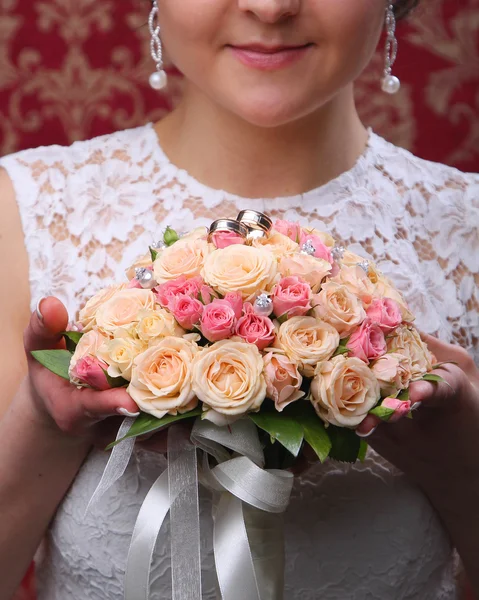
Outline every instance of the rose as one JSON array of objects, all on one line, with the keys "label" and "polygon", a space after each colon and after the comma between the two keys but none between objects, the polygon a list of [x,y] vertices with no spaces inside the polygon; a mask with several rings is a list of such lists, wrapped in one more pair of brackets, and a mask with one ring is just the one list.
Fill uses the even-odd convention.
[{"label": "rose", "polygon": [[411,360],[411,372],[413,380],[419,379],[432,369],[433,361],[433,357],[428,349],[426,344],[422,341],[418,332],[413,326],[400,325],[387,340],[388,352],[393,352],[401,354]]},{"label": "rose", "polygon": [[298,222],[294,223],[289,221],[283,220],[277,220],[274,224],[274,230],[279,233],[290,238],[292,240],[298,244],[300,240],[301,231],[301,227]]},{"label": "rose", "polygon": [[253,298],[258,290],[269,290],[274,283],[277,273],[277,267],[274,255],[265,249],[239,245],[233,245],[221,250],[216,250],[207,257],[202,271],[202,275],[205,281],[222,294],[225,295],[229,292],[239,292],[246,301]]},{"label": "rose", "polygon": [[192,372],[193,389],[199,399],[204,402],[205,417],[219,425],[231,423],[250,411],[258,411],[265,397],[266,391],[266,384],[263,373],[263,359],[258,349],[255,345],[235,340],[224,340],[214,344],[198,353],[193,362]]},{"label": "rose", "polygon": [[101,306],[118,292],[126,288],[126,284],[122,284],[109,286],[101,290],[91,298],[87,302],[79,314],[79,321],[82,326],[82,331],[89,332],[96,324],[96,314]]},{"label": "rose", "polygon": [[255,344],[261,351],[272,343],[275,339],[275,329],[273,323],[270,318],[255,313],[253,307],[249,302],[244,305],[245,315],[238,320],[235,327],[235,333],[248,343]]},{"label": "rose", "polygon": [[172,308],[173,314],[179,325],[185,329],[190,330],[199,323],[203,310],[203,304],[197,299],[187,295],[178,295],[175,299]]},{"label": "rose", "polygon": [[390,423],[394,423],[398,421],[409,414],[411,407],[411,403],[408,399],[407,401],[402,401],[396,398],[388,397],[383,400],[381,404],[382,407],[390,409],[394,411],[388,418],[387,421]]},{"label": "rose", "polygon": [[311,308],[310,300],[311,296],[311,289],[308,283],[299,277],[295,276],[289,276],[281,279],[273,290],[272,297],[274,313],[278,318],[286,314],[290,317],[293,316],[300,316],[306,314]]},{"label": "rose", "polygon": [[282,412],[286,406],[303,397],[305,393],[300,390],[302,383],[302,377],[298,370],[297,365],[290,361],[288,357],[274,352],[270,352],[263,357],[264,363],[264,374],[267,386],[266,395],[275,402],[275,406],[278,412]]},{"label": "rose", "polygon": [[393,352],[384,355],[374,362],[371,368],[379,383],[381,391],[384,395],[392,395],[399,390],[407,389],[412,378],[411,365],[410,359],[405,355]]},{"label": "rose", "polygon": [[293,254],[299,250],[298,244],[290,239],[290,238],[280,233],[273,230],[267,237],[259,238],[254,239],[252,243],[253,247],[261,247],[266,249],[273,253],[276,259],[278,260],[287,255]]},{"label": "rose", "polygon": [[390,332],[398,327],[402,321],[402,317],[400,307],[396,301],[390,298],[379,298],[374,300],[369,308],[368,307],[367,314],[368,318],[375,323],[385,332]]},{"label": "rose", "polygon": [[395,301],[399,306],[401,312],[402,320],[411,323],[415,320],[415,316],[410,311],[406,301],[401,294],[391,283],[388,279],[381,275],[378,278],[375,284],[375,295],[380,297],[389,298]]},{"label": "rose", "polygon": [[238,292],[230,292],[224,296],[224,300],[230,304],[233,309],[235,313],[235,316],[238,320],[242,316],[243,306],[243,302],[241,294]]},{"label": "rose", "polygon": [[135,268],[147,268],[152,270],[152,257],[150,251],[144,255],[138,257],[133,265],[130,266],[125,272],[126,276],[130,281],[134,279],[136,274]]},{"label": "rose", "polygon": [[287,320],[280,327],[277,336],[277,342],[275,346],[283,350],[290,359],[299,365],[300,372],[307,377],[313,376],[316,363],[329,359],[335,353],[340,341],[339,334],[333,326],[329,324],[311,317],[301,317],[297,316]]},{"label": "rose", "polygon": [[175,298],[180,295],[188,295],[197,298],[204,284],[204,283],[201,277],[195,277],[188,279],[184,276],[181,276],[176,279],[168,281],[156,287],[155,291],[158,303],[165,308],[170,308],[174,303]]},{"label": "rose", "polygon": [[106,340],[98,350],[98,357],[107,364],[107,373],[112,377],[122,377],[130,382],[134,359],[142,352],[146,349],[146,344],[140,340],[137,340],[129,336],[115,338],[111,340]]},{"label": "rose", "polygon": [[330,249],[324,244],[321,238],[317,235],[302,230],[300,239],[300,243],[301,249],[306,243],[310,244],[314,249],[314,254],[312,254],[315,258],[319,258],[333,264],[333,261]]},{"label": "rose", "polygon": [[236,320],[234,311],[230,303],[225,300],[214,299],[212,303],[204,307],[200,324],[201,331],[206,338],[212,342],[218,341],[229,337],[232,335]]},{"label": "rose", "polygon": [[306,227],[302,229],[302,234],[314,236],[318,237],[321,241],[328,249],[332,249],[335,245],[335,241],[333,237],[328,233],[314,228]]},{"label": "rose", "polygon": [[245,244],[245,238],[234,232],[220,231],[213,234],[212,239],[213,243],[217,249],[223,249],[231,245],[238,244]]},{"label": "rose", "polygon": [[214,247],[205,240],[200,238],[196,239],[187,238],[181,239],[172,245],[164,249],[158,256],[154,263],[154,273],[156,281],[160,284],[184,276],[189,279],[199,275],[206,259]]},{"label": "rose", "polygon": [[336,276],[331,280],[338,284],[343,285],[353,294],[360,298],[365,308],[369,307],[373,300],[373,296],[375,293],[375,287],[363,269],[356,265],[351,266],[341,266]]},{"label": "rose", "polygon": [[357,296],[350,292],[346,286],[339,284],[329,281],[322,286],[321,292],[314,299],[313,303],[315,317],[326,321],[335,327],[342,339],[346,337],[365,319],[366,314],[360,301]]},{"label": "rose", "polygon": [[311,401],[319,417],[325,422],[336,426],[354,428],[362,422],[370,410],[375,407],[380,398],[380,388],[377,380],[369,367],[364,362],[357,358],[349,358],[339,355],[329,361],[325,361],[318,364],[311,385]]},{"label": "rose", "polygon": [[378,358],[386,353],[387,347],[386,340],[383,332],[379,326],[373,323],[369,319],[365,319],[361,325],[350,337],[346,346],[350,351],[348,356],[359,358],[369,365],[369,361]]},{"label": "rose", "polygon": [[193,241],[199,239],[206,240],[208,233],[208,227],[204,226],[200,226],[195,228],[189,232],[182,235],[181,238],[182,241],[187,240]]},{"label": "rose", "polygon": [[87,385],[97,390],[103,391],[111,388],[104,371],[107,369],[108,365],[102,362],[97,358],[93,356],[85,356],[76,362],[74,368],[70,370],[70,376],[73,382],[79,385]]},{"label": "rose", "polygon": [[160,419],[167,414],[173,415],[182,414],[191,410],[196,407],[197,403],[192,387],[191,374],[191,367],[198,348],[196,343],[186,339],[177,337],[166,337],[136,357],[133,364],[131,383],[126,390],[142,411],[150,414]]},{"label": "rose", "polygon": [[87,356],[96,357],[99,349],[107,339],[106,337],[96,330],[92,330],[82,335],[76,347],[73,355],[70,361],[69,368],[69,374],[74,384],[75,382],[72,373],[78,361]]},{"label": "rose", "polygon": [[302,254],[298,253],[290,256],[283,257],[279,262],[279,272],[283,277],[296,276],[300,277],[308,283],[311,287],[313,292],[318,291],[321,286],[322,280],[331,272],[331,264],[327,261],[315,258],[306,254]]},{"label": "rose", "polygon": [[184,333],[183,329],[177,323],[173,315],[166,310],[158,308],[154,310],[141,310],[138,314],[138,323],[135,329],[137,335],[139,339],[149,343],[150,345],[160,338],[170,336],[182,336]]},{"label": "rose", "polygon": [[155,306],[155,296],[153,292],[149,290],[131,289],[125,289],[116,293],[108,300],[100,306],[96,314],[96,321],[97,325],[100,330],[108,333],[113,333],[118,327],[126,327],[139,321],[139,313],[143,310],[152,310]]}]

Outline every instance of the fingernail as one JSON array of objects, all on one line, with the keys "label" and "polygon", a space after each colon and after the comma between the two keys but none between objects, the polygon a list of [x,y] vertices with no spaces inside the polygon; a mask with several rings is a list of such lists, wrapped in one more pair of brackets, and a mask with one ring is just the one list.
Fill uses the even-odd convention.
[{"label": "fingernail", "polygon": [[136,417],[140,415],[140,412],[137,412],[133,413],[124,408],[118,408],[117,411],[117,413],[126,417]]},{"label": "fingernail", "polygon": [[422,401],[417,401],[419,402],[415,402],[411,407],[411,411],[417,410],[422,405]]},{"label": "fingernail", "polygon": [[42,297],[38,300],[35,311],[37,316],[41,323],[45,322],[44,321],[44,318],[41,312],[41,305],[42,301],[46,299],[45,295],[44,297]]},{"label": "fingernail", "polygon": [[362,433],[356,430],[356,433],[359,437],[364,438],[371,436],[376,430],[378,426],[376,424],[376,426],[372,428],[369,432],[365,433]]}]

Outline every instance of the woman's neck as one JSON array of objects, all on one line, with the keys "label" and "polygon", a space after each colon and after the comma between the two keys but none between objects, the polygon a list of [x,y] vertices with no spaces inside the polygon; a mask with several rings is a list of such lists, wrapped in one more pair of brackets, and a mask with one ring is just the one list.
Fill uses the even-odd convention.
[{"label": "woman's neck", "polygon": [[351,168],[365,149],[368,135],[357,114],[351,87],[345,89],[329,103],[316,112],[295,122],[276,128],[263,128],[252,125],[214,104],[202,94],[192,89],[188,89],[180,105],[170,114],[154,126],[163,149],[173,164],[185,170],[197,180],[210,187],[223,190],[245,197],[276,197],[300,194],[324,184]]}]

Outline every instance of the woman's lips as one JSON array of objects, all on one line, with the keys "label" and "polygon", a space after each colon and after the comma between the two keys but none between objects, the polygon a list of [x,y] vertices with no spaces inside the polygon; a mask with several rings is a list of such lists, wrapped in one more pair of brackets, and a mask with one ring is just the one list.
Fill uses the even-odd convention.
[{"label": "woman's lips", "polygon": [[295,47],[284,47],[270,48],[254,46],[247,47],[228,46],[236,58],[243,64],[249,67],[261,70],[268,71],[276,70],[287,67],[303,58],[311,48],[311,44]]}]

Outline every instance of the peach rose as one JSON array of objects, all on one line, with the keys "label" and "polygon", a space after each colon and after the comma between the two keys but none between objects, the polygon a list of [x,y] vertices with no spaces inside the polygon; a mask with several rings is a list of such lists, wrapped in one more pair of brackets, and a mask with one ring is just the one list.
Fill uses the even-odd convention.
[{"label": "peach rose", "polygon": [[385,398],[381,404],[382,407],[387,408],[394,411],[391,415],[386,421],[390,423],[394,423],[400,420],[404,417],[407,416],[411,409],[411,403],[409,400],[405,401],[402,401],[396,398],[390,397]]},{"label": "peach rose", "polygon": [[195,357],[193,364],[193,389],[199,399],[204,402],[205,417],[219,425],[224,425],[233,422],[245,414],[252,411],[258,411],[266,395],[266,384],[263,373],[263,360],[261,354],[255,345],[232,339],[218,342],[200,351]]},{"label": "peach rose", "polygon": [[391,352],[381,357],[372,364],[371,368],[379,383],[381,391],[383,395],[392,395],[399,390],[408,388],[412,378],[411,363],[410,359],[406,356],[395,352]]},{"label": "peach rose", "polygon": [[208,227],[204,226],[199,226],[187,233],[182,235],[180,239],[183,241],[185,240],[189,240],[191,241],[199,239],[206,240],[208,233]]},{"label": "peach rose", "polygon": [[141,310],[153,310],[155,306],[155,296],[153,292],[149,290],[137,289],[125,289],[116,293],[108,300],[101,305],[96,314],[96,322],[98,327],[101,331],[113,334],[116,329],[130,326],[139,321]]},{"label": "peach rose", "polygon": [[354,428],[362,422],[370,410],[375,407],[380,398],[380,389],[378,381],[371,370],[364,362],[357,358],[346,358],[342,354],[328,361],[322,362],[317,365],[314,378],[311,384],[311,401],[319,417],[325,422],[336,426]]},{"label": "peach rose", "polygon": [[373,360],[385,354],[387,349],[386,340],[383,332],[379,326],[373,323],[370,319],[366,318],[357,330],[353,332],[349,339],[346,347],[350,350],[349,356],[359,358],[369,365],[369,360]]},{"label": "peach rose", "polygon": [[367,314],[368,318],[375,323],[385,332],[391,332],[401,324],[402,318],[400,307],[398,303],[394,300],[386,297],[387,298],[379,298],[374,300],[369,308],[368,307]]},{"label": "peach rose", "polygon": [[174,415],[185,413],[196,407],[197,403],[192,387],[191,370],[194,358],[198,351],[197,344],[184,338],[166,337],[135,358],[133,367],[131,381],[127,391],[142,411],[161,419],[167,414]]},{"label": "peach rose", "polygon": [[297,222],[292,222],[284,220],[276,220],[274,224],[274,230],[279,233],[290,238],[293,242],[299,243],[300,239],[301,231],[301,225]]},{"label": "peach rose", "polygon": [[124,336],[105,341],[99,349],[98,354],[99,358],[108,365],[107,372],[112,377],[122,377],[130,382],[134,359],[148,347],[142,340],[137,340],[129,336]]},{"label": "peach rose", "polygon": [[88,301],[84,307],[79,311],[79,321],[82,326],[82,331],[89,332],[96,324],[96,315],[100,307],[118,292],[126,288],[128,284],[124,283],[117,285],[111,285],[101,290],[91,298]]},{"label": "peach rose", "polygon": [[373,301],[373,297],[376,291],[374,286],[363,269],[356,265],[351,266],[341,266],[337,275],[331,280],[340,285],[344,285],[351,293],[357,296],[361,299],[364,308],[368,308]]},{"label": "peach rose", "polygon": [[140,310],[138,314],[138,322],[135,328],[135,332],[139,339],[151,345],[155,343],[158,339],[170,336],[181,336],[185,333],[170,312],[161,308],[156,308],[153,310]]},{"label": "peach rose", "polygon": [[299,251],[299,245],[288,237],[278,232],[273,230],[266,238],[257,238],[253,240],[252,245],[259,248],[264,248],[272,252],[277,260],[282,258],[287,255],[289,255]]},{"label": "peach rose", "polygon": [[302,377],[296,364],[290,361],[288,357],[276,352],[270,352],[263,357],[264,363],[264,374],[267,386],[266,395],[275,402],[275,406],[279,413],[287,406],[306,395],[300,390],[302,383]]},{"label": "peach rose", "polygon": [[144,255],[138,257],[133,265],[130,266],[125,272],[126,276],[130,281],[134,279],[136,274],[135,269],[138,268],[145,268],[152,269],[152,257],[150,251]]},{"label": "peach rose", "polygon": [[97,357],[98,350],[107,339],[103,334],[96,330],[90,330],[81,337],[77,345],[74,353],[71,359],[69,367],[69,373],[72,383],[78,383],[73,373],[76,365],[78,361],[87,356],[93,357]]},{"label": "peach rose", "polygon": [[325,322],[312,317],[303,317],[299,316],[290,318],[281,325],[278,332],[275,346],[283,350],[290,359],[298,365],[301,373],[308,377],[312,377],[314,373],[314,367],[318,362],[328,360],[335,352],[340,342],[339,334],[333,326]]},{"label": "peach rose", "polygon": [[314,315],[319,319],[326,321],[335,327],[341,338],[348,337],[362,322],[366,316],[364,309],[360,300],[356,295],[349,291],[346,286],[330,281],[323,285],[320,293],[313,299]]},{"label": "peach rose", "polygon": [[205,240],[200,238],[194,239],[185,237],[163,250],[158,256],[153,265],[155,279],[160,284],[184,276],[188,279],[199,275],[208,256],[214,248],[214,245],[210,244]]},{"label": "peach rose", "polygon": [[406,301],[402,295],[392,284],[389,279],[381,275],[377,280],[375,284],[375,295],[385,298],[389,298],[395,301],[399,306],[401,313],[402,320],[411,323],[415,320],[415,316],[411,312]]},{"label": "peach rose", "polygon": [[94,356],[85,356],[76,362],[75,366],[71,371],[71,378],[79,385],[88,386],[99,391],[110,389],[110,385],[105,374],[105,370],[107,369],[107,365]]},{"label": "peach rose", "polygon": [[412,380],[420,379],[421,377],[432,369],[433,361],[433,357],[426,345],[421,339],[418,331],[412,326],[401,325],[387,338],[388,352],[393,352],[401,354],[410,359],[411,363],[411,368]]},{"label": "peach rose", "polygon": [[313,292],[316,292],[320,289],[322,280],[331,272],[331,265],[328,261],[310,256],[306,254],[297,253],[293,255],[282,258],[279,263],[279,271],[282,277],[296,276],[301,278],[307,282],[311,287]]},{"label": "peach rose", "polygon": [[275,282],[277,271],[276,261],[273,254],[265,249],[239,245],[233,245],[221,250],[216,250],[207,256],[202,272],[202,276],[206,282],[225,296],[229,292],[240,292],[244,300],[252,299],[258,290],[269,290]]}]

